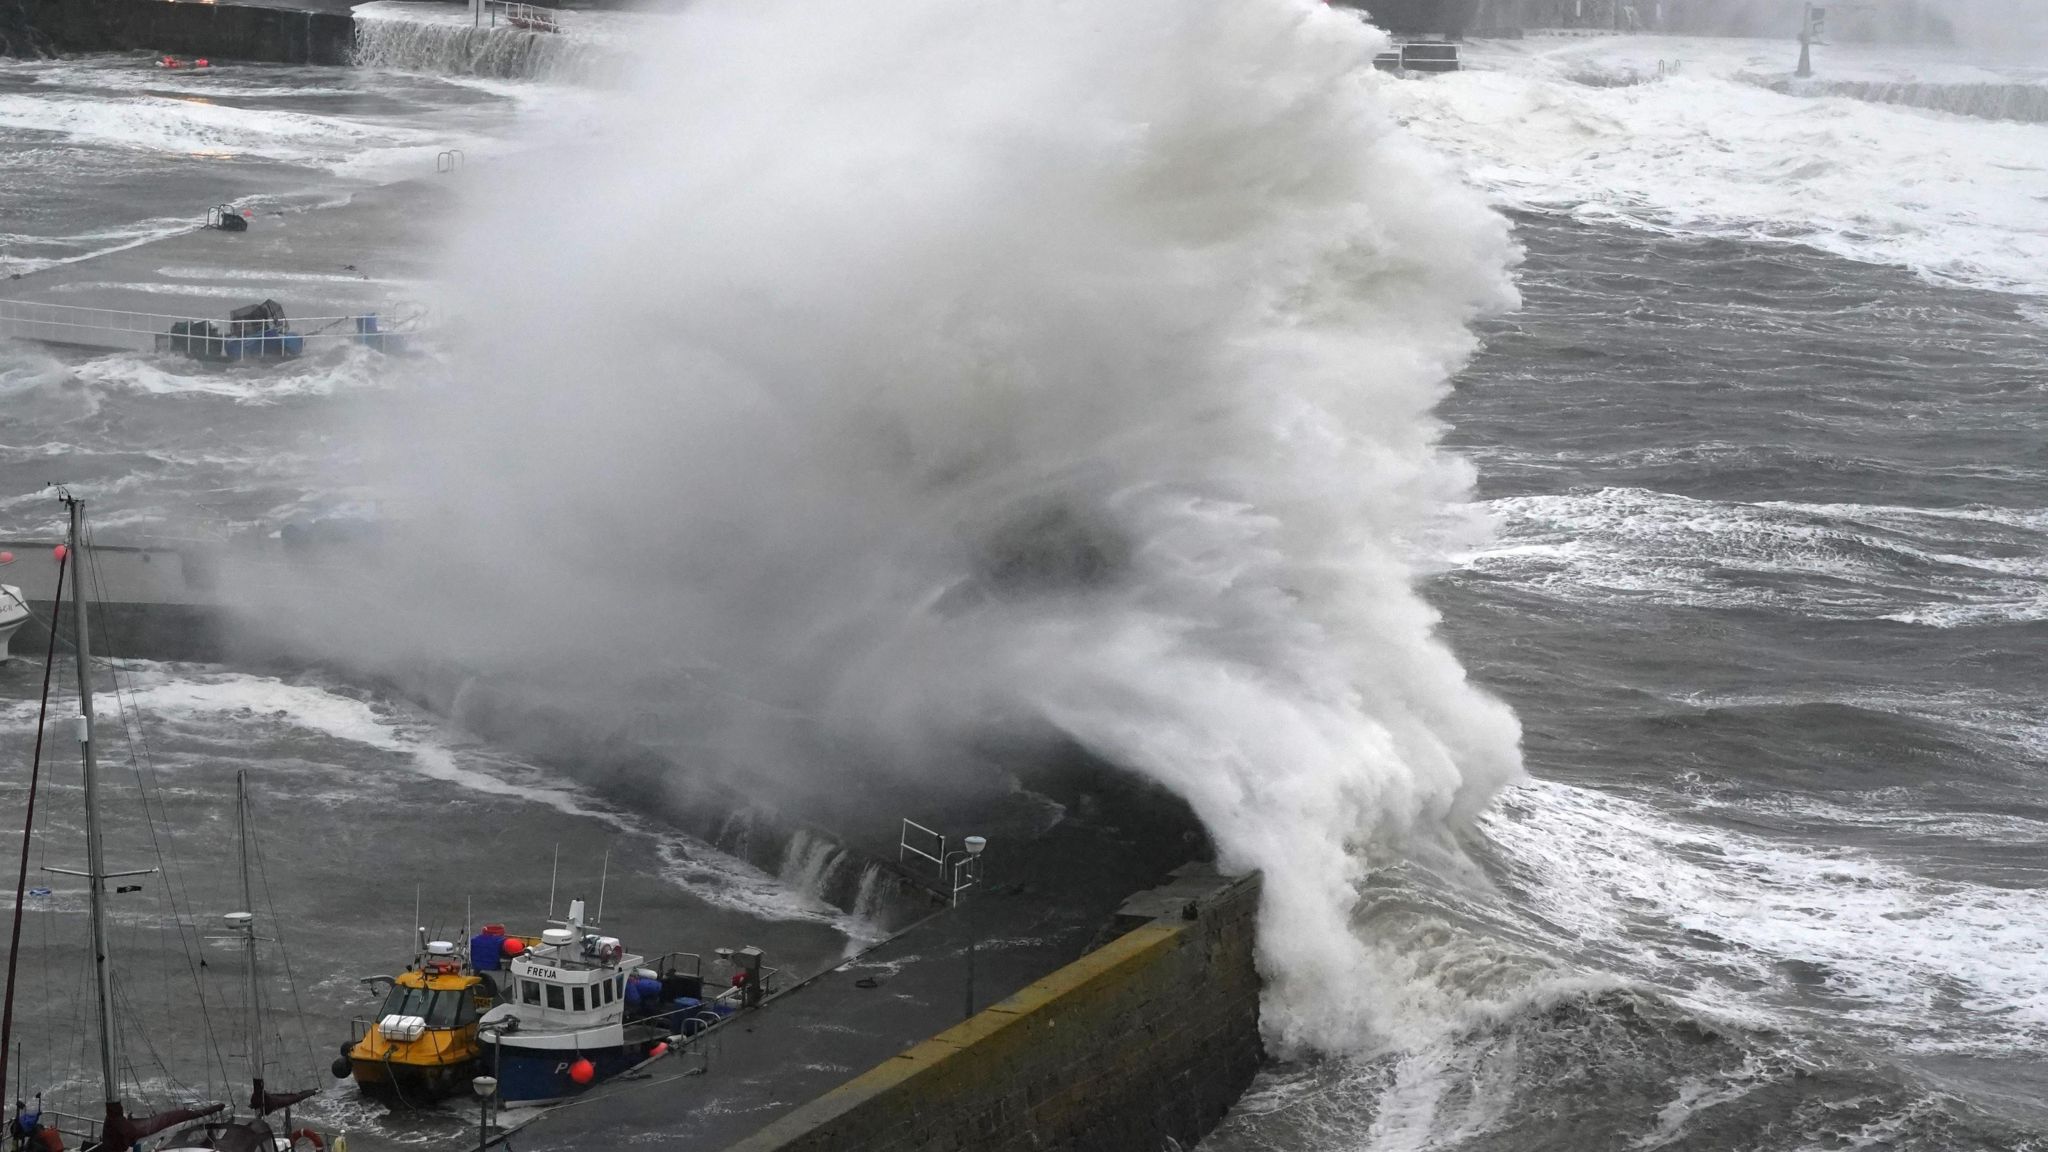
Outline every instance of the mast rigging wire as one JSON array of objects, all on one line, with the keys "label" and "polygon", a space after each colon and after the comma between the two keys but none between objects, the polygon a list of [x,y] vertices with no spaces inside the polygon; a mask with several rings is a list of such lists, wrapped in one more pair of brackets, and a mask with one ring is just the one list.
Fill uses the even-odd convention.
[{"label": "mast rigging wire", "polygon": [[58,562],[58,586],[53,608],[32,760],[6,975],[4,1012],[0,1012],[0,1093],[8,1087],[8,1061],[11,1052],[17,970],[28,869],[33,837],[35,809],[48,704],[55,661],[57,630],[54,626],[56,613],[61,607],[64,579],[71,556],[68,549]]}]

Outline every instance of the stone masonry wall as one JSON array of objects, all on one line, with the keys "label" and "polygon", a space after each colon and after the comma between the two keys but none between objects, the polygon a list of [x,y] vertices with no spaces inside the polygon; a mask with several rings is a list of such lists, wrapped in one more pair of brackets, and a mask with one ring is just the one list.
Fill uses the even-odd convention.
[{"label": "stone masonry wall", "polygon": [[729,1152],[1045,1152],[1137,1152],[1190,1147],[1215,1126],[1253,1078],[1263,1057],[1258,1025],[1259,981],[1252,961],[1259,879],[1255,875],[1195,885],[1190,874],[1163,889],[1166,914],[1154,917],[1042,981],[779,1119]]},{"label": "stone masonry wall", "polygon": [[164,0],[2,0],[0,31],[9,23],[20,25],[20,35],[9,37],[8,49],[17,55],[34,55],[52,51],[85,52],[141,49],[184,56],[282,63],[342,65],[352,62],[354,19],[346,12],[320,12],[218,3],[177,3]]}]

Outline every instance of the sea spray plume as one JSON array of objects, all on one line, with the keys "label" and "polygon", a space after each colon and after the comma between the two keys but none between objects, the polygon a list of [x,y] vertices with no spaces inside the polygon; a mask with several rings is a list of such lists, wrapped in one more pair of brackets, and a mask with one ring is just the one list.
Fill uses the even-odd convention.
[{"label": "sea spray plume", "polygon": [[[693,661],[826,736],[838,759],[808,772],[869,760],[941,779],[988,733],[1057,733],[1178,791],[1209,826],[1225,863],[1267,871],[1262,953],[1273,1038],[1284,1047],[1350,1045],[1379,1003],[1346,919],[1366,846],[1430,837],[1474,813],[1518,771],[1517,726],[1505,708],[1469,684],[1413,586],[1420,566],[1461,527],[1470,469],[1439,449],[1432,407],[1473,345],[1469,321],[1512,306],[1507,227],[1382,111],[1370,59],[1384,39],[1348,15],[1298,0],[1046,2],[702,0],[686,9],[592,139],[563,136],[480,184],[451,263],[475,332],[455,379],[392,435],[444,538],[391,594],[406,641],[484,667],[566,652],[564,681]],[[733,760],[787,762],[790,748],[740,743]]]}]

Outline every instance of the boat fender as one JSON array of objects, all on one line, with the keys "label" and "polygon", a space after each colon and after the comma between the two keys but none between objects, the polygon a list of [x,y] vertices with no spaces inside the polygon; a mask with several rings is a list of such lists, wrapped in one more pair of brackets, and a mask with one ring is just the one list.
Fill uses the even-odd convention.
[{"label": "boat fender", "polygon": [[331,1072],[336,1079],[347,1079],[352,1073],[352,1060],[347,1056],[337,1056],[331,1065]]},{"label": "boat fender", "polygon": [[325,1152],[326,1144],[322,1136],[315,1130],[308,1128],[302,1128],[291,1131],[289,1135],[289,1140],[292,1147],[296,1148],[301,1139],[307,1140],[317,1152]]}]

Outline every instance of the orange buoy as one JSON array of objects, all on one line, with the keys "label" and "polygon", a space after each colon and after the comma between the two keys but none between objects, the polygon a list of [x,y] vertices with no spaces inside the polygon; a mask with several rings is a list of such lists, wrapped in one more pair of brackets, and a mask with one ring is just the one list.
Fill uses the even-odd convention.
[{"label": "orange buoy", "polygon": [[503,954],[507,956],[516,957],[523,954],[526,944],[518,937],[507,937],[502,947]]}]

